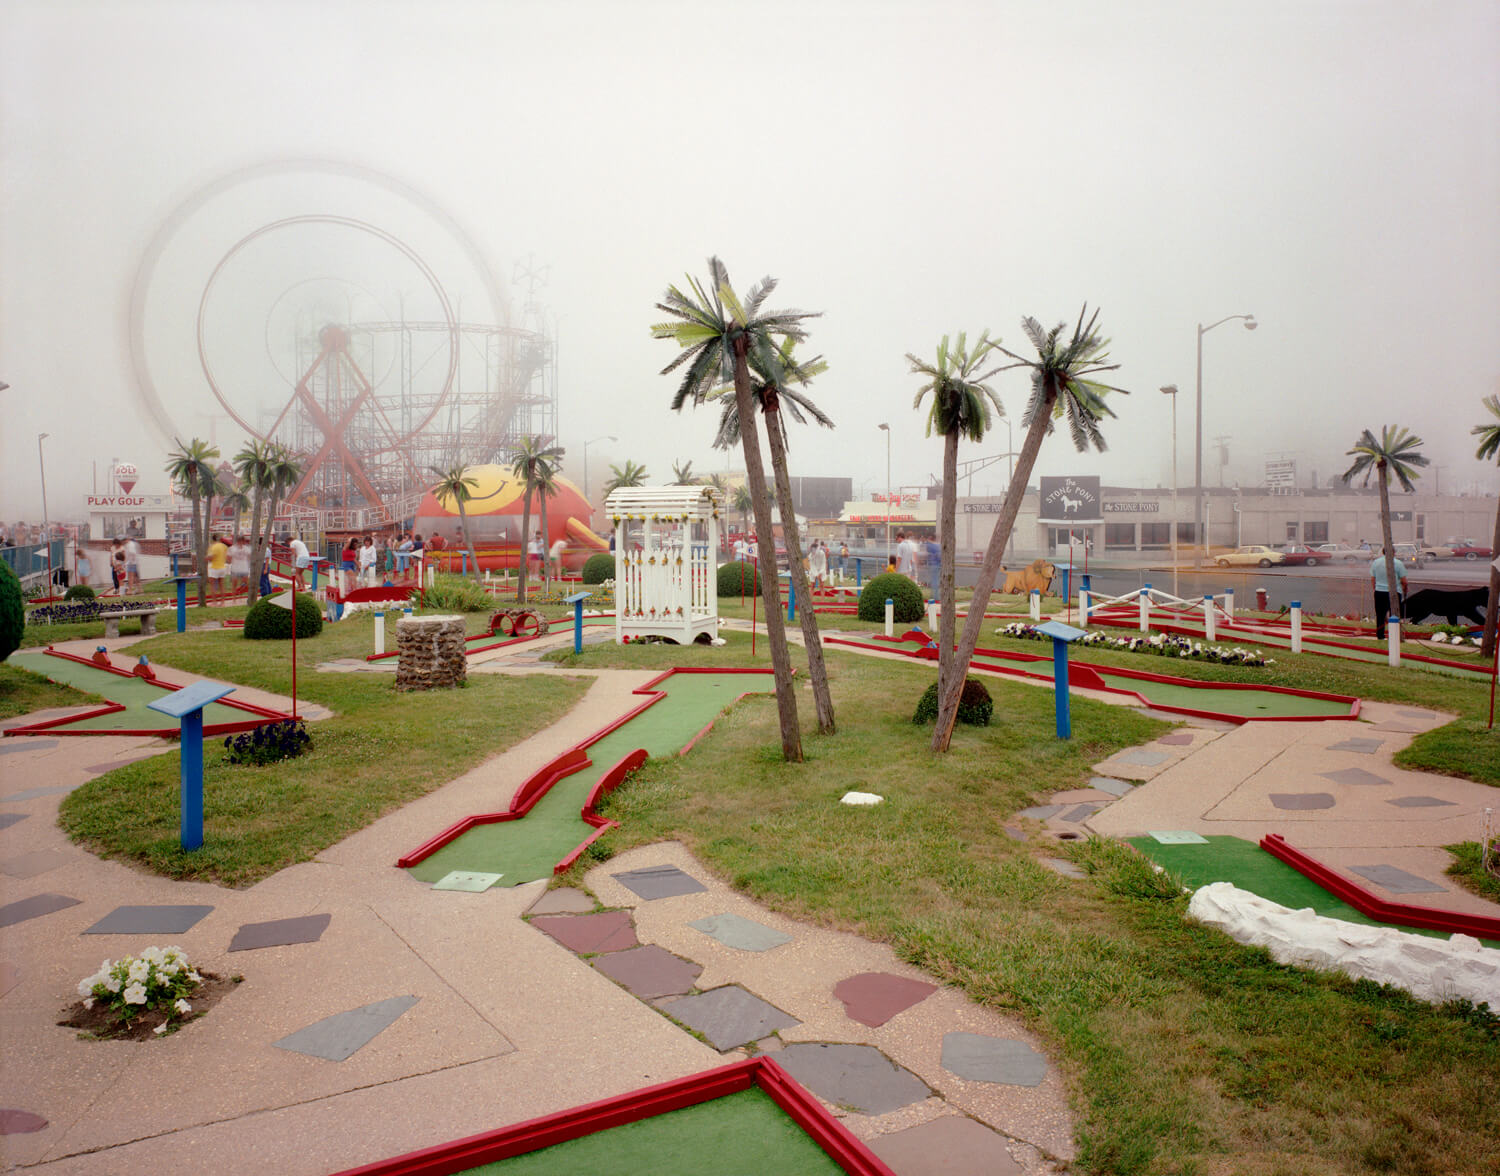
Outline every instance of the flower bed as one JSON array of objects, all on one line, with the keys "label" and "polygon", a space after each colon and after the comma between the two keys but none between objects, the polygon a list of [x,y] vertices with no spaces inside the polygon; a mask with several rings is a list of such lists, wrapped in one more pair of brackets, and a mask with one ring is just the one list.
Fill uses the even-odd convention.
[{"label": "flower bed", "polygon": [[116,1038],[147,1040],[173,1031],[202,1014],[239,980],[238,976],[229,980],[194,969],[181,948],[170,946],[165,948],[149,947],[136,956],[126,956],[117,961],[104,960],[97,972],[81,980],[76,989],[82,999],[65,1012],[65,1018],[57,1024],[82,1029],[87,1035],[101,1039]]},{"label": "flower bed", "polygon": [[[1126,638],[1090,630],[1074,644],[1078,646],[1097,646],[1108,649],[1174,658],[1206,661],[1228,665],[1261,667],[1274,664],[1274,660],[1257,650],[1208,644],[1179,635],[1161,634]],[[1050,641],[1050,637],[1025,622],[1016,622],[995,630],[998,635],[1020,639]]]}]

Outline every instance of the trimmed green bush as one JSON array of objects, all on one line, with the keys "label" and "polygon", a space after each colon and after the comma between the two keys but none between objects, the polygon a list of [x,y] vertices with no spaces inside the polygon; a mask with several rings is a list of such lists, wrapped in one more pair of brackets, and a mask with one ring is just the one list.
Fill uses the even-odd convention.
[{"label": "trimmed green bush", "polygon": [[64,601],[81,599],[88,600],[93,600],[97,598],[97,593],[93,587],[85,584],[77,584],[68,588],[64,595]]},{"label": "trimmed green bush", "polygon": [[883,622],[885,614],[885,601],[888,597],[894,601],[894,619],[896,623],[908,624],[922,620],[925,614],[925,598],[921,588],[909,578],[899,573],[882,573],[868,580],[859,596],[858,615],[860,619],[873,622]]},{"label": "trimmed green bush", "polygon": [[[983,683],[971,678],[966,678],[960,699],[956,720],[970,725],[989,726],[993,711],[993,703],[990,695]],[[915,724],[934,722],[938,712],[938,684],[934,683],[923,693],[913,718]]]},{"label": "trimmed green bush", "polygon": [[[246,614],[243,632],[246,639],[290,639],[292,635],[292,612],[267,599],[259,602]],[[299,594],[295,601],[296,635],[300,640],[318,635],[323,627],[323,618],[316,600],[309,594]]]},{"label": "trimmed green bush", "polygon": [[731,598],[755,596],[759,592],[759,584],[756,564],[749,561],[731,561],[719,567],[717,575],[717,596]]},{"label": "trimmed green bush", "polygon": [[582,583],[586,585],[598,584],[614,578],[616,567],[615,557],[613,553],[596,553],[588,558],[583,567],[581,575]]},{"label": "trimmed green bush", "polygon": [[25,626],[24,595],[18,578],[7,563],[0,561],[0,662],[4,660],[20,646]]}]

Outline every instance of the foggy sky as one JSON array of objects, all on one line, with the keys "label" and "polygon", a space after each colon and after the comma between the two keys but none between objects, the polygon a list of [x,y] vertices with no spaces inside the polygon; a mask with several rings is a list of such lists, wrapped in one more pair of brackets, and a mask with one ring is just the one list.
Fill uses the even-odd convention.
[{"label": "foggy sky", "polygon": [[[1422,436],[1443,488],[1497,490],[1496,466],[1476,463],[1469,431],[1500,379],[1500,8],[1488,0],[1214,3],[655,3],[105,2],[9,0],[0,9],[0,381],[0,517],[39,518],[36,434],[45,431],[50,515],[80,517],[93,461],[135,460],[146,492],[165,489],[161,445],[147,425],[131,368],[127,308],[144,254],[173,211],[222,177],[259,163],[319,159],[385,174],[449,216],[503,280],[528,256],[549,269],[540,295],[559,335],[560,434],[577,481],[583,440],[617,434],[590,447],[591,465],[635,459],[665,483],[675,459],[705,472],[740,463],[710,449],[716,411],[670,413],[674,345],[649,338],[661,292],[718,253],[741,290],[768,273],[781,281],[771,305],[817,311],[809,346],[831,364],[812,392],[839,428],[793,432],[793,474],[847,475],[867,494],[886,486],[886,420],[894,423],[893,482],[926,486],[940,470],[941,440],[924,436],[904,353],[930,354],[943,333],[989,329],[1023,352],[1022,315],[1051,323],[1097,305],[1128,397],[1113,397],[1106,455],[1076,455],[1063,428],[1045,444],[1035,474],[1098,474],[1111,484],[1170,485],[1171,406],[1158,387],[1179,386],[1178,479],[1192,484],[1196,324],[1253,312],[1258,331],[1227,323],[1204,338],[1205,482],[1219,480],[1212,437],[1229,436],[1226,482],[1256,483],[1268,457],[1295,457],[1301,484],[1339,472],[1360,429],[1404,423]],[[211,264],[178,239],[177,269],[151,290],[160,354],[191,354],[193,305]],[[241,443],[189,364],[169,365],[183,436],[216,430],[226,456]],[[996,380],[1019,445],[1026,379],[1013,371]],[[260,340],[272,309],[245,293],[244,330]],[[1006,452],[1004,421],[960,459]],[[1002,491],[1004,463],[974,477],[975,493]]]}]

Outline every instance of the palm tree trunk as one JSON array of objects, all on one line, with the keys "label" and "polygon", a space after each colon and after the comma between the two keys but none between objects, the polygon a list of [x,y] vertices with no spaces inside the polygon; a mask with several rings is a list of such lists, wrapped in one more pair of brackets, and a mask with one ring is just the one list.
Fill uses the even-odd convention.
[{"label": "palm tree trunk", "polygon": [[528,479],[523,495],[523,515],[521,537],[518,553],[518,582],[517,605],[525,605],[526,601],[528,552],[530,534],[531,487]]},{"label": "palm tree trunk", "polygon": [[956,620],[955,557],[955,529],[958,432],[956,427],[945,434],[942,489],[940,503],[939,532],[940,559],[939,606],[939,698],[946,696],[953,679]]},{"label": "palm tree trunk", "polygon": [[[1489,577],[1489,596],[1482,641],[1482,655],[1493,663],[1497,638],[1497,617],[1500,617],[1500,568],[1492,564]],[[1497,507],[1491,550],[1492,558],[1500,558],[1500,507]]]},{"label": "palm tree trunk", "polygon": [[[1388,471],[1386,463],[1382,461],[1377,463],[1383,546],[1387,574],[1388,592],[1387,615],[1402,616],[1400,590],[1394,569],[1395,560],[1388,487]],[[1385,628],[1386,618],[1377,617],[1377,629]]]},{"label": "palm tree trunk", "polygon": [[197,582],[198,608],[206,607],[207,581],[207,568],[206,563],[208,543],[207,531],[211,521],[211,509],[213,497],[211,493],[201,495],[203,520],[197,534],[197,549],[195,553],[198,569]]},{"label": "palm tree trunk", "polygon": [[796,523],[786,462],[785,438],[779,409],[772,408],[762,413],[765,421],[778,505],[782,520],[791,573],[790,590],[795,593],[807,656],[819,730],[823,735],[835,734],[836,727],[820,635],[806,569],[803,564],[799,532]]},{"label": "palm tree trunk", "polygon": [[777,706],[784,758],[789,762],[803,762],[792,669],[783,620],[779,608],[774,533],[756,422],[756,406],[751,389],[746,351],[748,339],[742,332],[734,338],[734,381],[741,436],[756,523],[762,598],[775,682]]},{"label": "palm tree trunk", "polygon": [[471,577],[475,583],[479,583],[477,560],[477,553],[474,548],[467,519],[464,501],[460,497],[457,501],[464,541],[468,551],[469,562],[471,567]]},{"label": "palm tree trunk", "polygon": [[269,564],[270,553],[274,536],[274,522],[279,494],[282,489],[291,489],[274,483],[268,488],[269,494],[265,507],[264,528],[260,543],[260,559],[259,570],[256,575],[256,587],[258,588],[260,576],[264,574]]},{"label": "palm tree trunk", "polygon": [[247,591],[247,606],[253,607],[257,601],[260,578],[263,571],[265,551],[262,541],[261,530],[261,514],[263,503],[263,486],[258,483],[254,487],[250,530],[252,551],[251,555],[250,580]]},{"label": "palm tree trunk", "polygon": [[1031,471],[1045,436],[1057,398],[1056,389],[1049,389],[1043,403],[1039,405],[1027,432],[1000,515],[990,539],[981,565],[962,634],[955,652],[951,678],[946,691],[940,690],[939,709],[932,744],[933,751],[948,751],[962,689],[984,621],[984,614],[1016,519],[1026,491]]},{"label": "palm tree trunk", "polygon": [[203,575],[204,545],[201,540],[202,526],[200,519],[200,509],[201,493],[196,481],[196,474],[189,474],[193,480],[189,487],[190,507],[190,536],[196,565],[198,569],[197,577],[198,583],[199,606],[202,607],[204,590]]}]

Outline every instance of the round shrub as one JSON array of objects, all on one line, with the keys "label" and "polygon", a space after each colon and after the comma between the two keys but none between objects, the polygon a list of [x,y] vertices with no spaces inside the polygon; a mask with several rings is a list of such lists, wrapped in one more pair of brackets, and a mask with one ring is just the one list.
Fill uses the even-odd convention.
[{"label": "round shrub", "polygon": [[757,565],[749,561],[731,561],[719,567],[717,575],[717,596],[732,598],[758,595],[759,587]]},{"label": "round shrub", "polygon": [[[989,726],[993,711],[993,701],[983,682],[966,677],[960,699],[956,720],[970,725]],[[938,712],[938,685],[934,682],[924,693],[920,700],[913,718],[915,724],[934,722]]]},{"label": "round shrub", "polygon": [[858,615],[861,620],[883,622],[885,614],[885,601],[888,597],[894,601],[894,622],[906,624],[919,621],[925,616],[925,598],[920,587],[908,577],[898,573],[882,573],[868,580],[859,596]]},{"label": "round shrub", "polygon": [[0,662],[4,660],[20,646],[25,624],[24,595],[18,578],[7,563],[0,561]]},{"label": "round shrub", "polygon": [[[246,614],[243,633],[246,639],[290,639],[292,635],[292,612],[268,599],[259,602]],[[316,600],[309,593],[296,596],[295,610],[296,618],[296,634],[299,639],[317,636],[323,628],[323,618]]]},{"label": "round shrub", "polygon": [[583,584],[588,585],[599,584],[614,578],[616,566],[614,553],[596,553],[588,558],[583,566],[581,576]]},{"label": "round shrub", "polygon": [[98,595],[92,586],[85,584],[76,584],[68,588],[64,595],[64,601],[81,599],[88,600],[94,600]]}]

